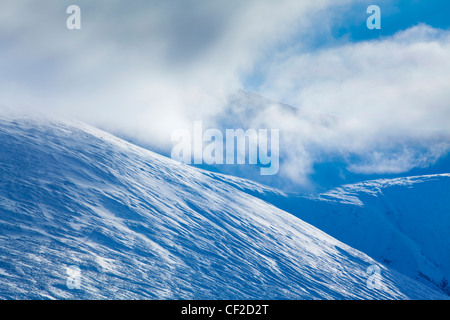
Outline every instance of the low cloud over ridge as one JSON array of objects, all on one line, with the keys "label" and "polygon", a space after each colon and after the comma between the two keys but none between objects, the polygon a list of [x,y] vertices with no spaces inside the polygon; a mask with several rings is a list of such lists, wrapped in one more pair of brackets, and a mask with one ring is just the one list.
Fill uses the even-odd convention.
[{"label": "low cloud over ridge", "polygon": [[[333,1],[237,1],[217,2],[179,1],[173,2],[135,1],[131,4],[123,1],[77,1],[82,11],[82,30],[70,31],[65,28],[66,10],[71,1],[22,1],[0,3],[0,83],[2,90],[0,104],[15,108],[23,107],[71,115],[109,130],[158,147],[167,151],[171,148],[170,135],[174,129],[191,127],[194,120],[217,121],[227,106],[228,97],[239,89],[245,89],[248,78],[257,77],[252,89],[267,97],[293,106],[299,110],[295,118],[274,107],[255,113],[245,123],[254,128],[271,126],[280,130],[282,164],[279,175],[296,184],[307,184],[315,164],[339,157],[352,172],[367,174],[400,173],[432,163],[449,151],[450,93],[448,89],[450,69],[450,32],[420,25],[382,39],[354,43],[344,42],[320,49],[308,48],[306,44],[317,28],[327,29],[333,22]],[[341,6],[357,1],[345,1]]]}]

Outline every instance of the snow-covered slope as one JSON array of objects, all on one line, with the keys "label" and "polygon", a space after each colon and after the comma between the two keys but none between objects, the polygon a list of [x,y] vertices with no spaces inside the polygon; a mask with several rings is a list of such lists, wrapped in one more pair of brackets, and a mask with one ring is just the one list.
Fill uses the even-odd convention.
[{"label": "snow-covered slope", "polygon": [[343,242],[369,255],[378,261],[420,281],[431,284],[450,294],[449,282],[450,278],[450,174],[435,174],[402,178],[374,180],[356,184],[345,185],[325,193],[310,197],[300,196],[281,196],[269,191],[261,193],[261,197],[290,212]]},{"label": "snow-covered slope", "polygon": [[239,185],[258,193],[258,186],[241,179],[227,178],[189,167],[130,144],[107,133],[80,123],[24,119],[2,116],[0,125],[0,298],[112,298],[116,299],[131,298],[171,299],[178,298],[211,299],[296,299],[409,298],[432,299],[447,298],[442,293],[381,265],[381,287],[368,286],[367,267],[377,263],[368,256],[346,245],[296,217],[242,190]]}]

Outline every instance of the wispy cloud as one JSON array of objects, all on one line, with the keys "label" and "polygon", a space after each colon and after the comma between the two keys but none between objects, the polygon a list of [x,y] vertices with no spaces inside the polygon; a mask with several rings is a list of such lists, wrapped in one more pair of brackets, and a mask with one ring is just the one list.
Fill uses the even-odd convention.
[{"label": "wispy cloud", "polygon": [[170,131],[194,120],[216,114],[227,94],[241,87],[242,76],[254,67],[255,61],[271,47],[286,39],[308,21],[307,15],[322,9],[333,1],[273,1],[267,0],[233,1],[136,1],[130,2],[114,0],[102,1],[75,1],[81,8],[82,30],[70,31],[66,28],[66,9],[73,1],[38,1],[23,0],[0,3],[0,83],[3,90],[0,103],[18,105],[69,113],[89,121],[151,141],[169,142]]},{"label": "wispy cloud", "polygon": [[[267,69],[266,80],[260,89],[267,96],[298,107],[302,114],[316,114],[333,121],[323,121],[279,119],[279,126],[285,128],[288,139],[286,152],[296,154],[301,150],[305,156],[297,155],[292,157],[294,171],[286,174],[303,179],[301,172],[311,170],[313,164],[319,161],[324,154],[339,155],[344,159],[353,159],[347,164],[351,171],[363,173],[397,173],[407,171],[415,167],[428,165],[448,151],[450,146],[450,92],[448,88],[450,69],[450,33],[421,25],[380,40],[345,44],[337,47],[299,54],[271,63]],[[294,161],[304,158],[310,161],[298,161],[295,168]]]},{"label": "wispy cloud", "polygon": [[323,37],[333,24],[333,16],[342,12],[342,7],[355,1],[336,2],[329,0],[293,1],[289,0],[209,1],[75,1],[82,9],[82,30],[70,31],[66,28],[66,9],[73,1],[20,0],[0,3],[0,104],[69,114],[106,128],[163,148],[171,148],[170,136],[174,129],[191,127],[194,120],[216,119],[224,110],[229,94],[244,87],[249,74],[257,74],[257,91],[270,98],[293,105],[299,109],[297,117],[287,116],[274,107],[253,115],[247,122],[253,127],[263,126],[281,129],[280,152],[284,160],[279,174],[297,183],[306,183],[315,163],[321,162],[329,155],[341,157],[351,171],[367,173],[400,172],[432,162],[449,149],[450,109],[449,105],[450,39],[448,32],[421,25],[379,40],[354,43],[340,41],[314,50],[307,47],[316,31]]}]

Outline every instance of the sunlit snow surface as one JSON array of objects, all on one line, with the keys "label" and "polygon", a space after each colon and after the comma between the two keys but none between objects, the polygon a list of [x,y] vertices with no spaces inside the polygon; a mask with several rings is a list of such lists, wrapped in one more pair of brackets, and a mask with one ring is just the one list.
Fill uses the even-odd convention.
[{"label": "sunlit snow surface", "polygon": [[[0,129],[0,298],[7,299],[73,299],[364,299],[368,298],[385,299],[440,299],[449,297],[434,289],[381,265],[381,289],[370,289],[367,283],[366,267],[377,263],[366,255],[340,242],[296,217],[250,194],[263,187],[241,179],[213,174],[183,165],[128,143],[100,130],[80,123],[29,119],[1,116]],[[80,288],[70,289],[67,268],[73,266],[80,268]]]}]

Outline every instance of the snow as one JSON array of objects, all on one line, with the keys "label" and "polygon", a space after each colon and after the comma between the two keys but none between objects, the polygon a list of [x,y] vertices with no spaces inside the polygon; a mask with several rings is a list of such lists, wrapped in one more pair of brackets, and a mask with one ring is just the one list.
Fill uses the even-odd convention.
[{"label": "snow", "polygon": [[[246,180],[212,173],[184,165],[124,141],[96,128],[74,121],[3,117],[0,121],[0,298],[7,299],[292,299],[448,299],[443,292],[384,265],[306,222],[262,199],[268,192],[275,197],[287,196],[282,193]],[[367,268],[375,264],[381,267],[381,288],[369,289]],[[66,269],[72,266],[80,267],[80,289],[70,289],[67,283],[72,280]]]},{"label": "snow", "polygon": [[275,196],[268,193],[262,197],[302,219],[343,242],[367,254],[379,262],[402,273],[450,294],[450,287],[445,284],[450,277],[450,174],[435,174],[391,179],[381,179],[343,186],[318,195],[308,196]]}]

